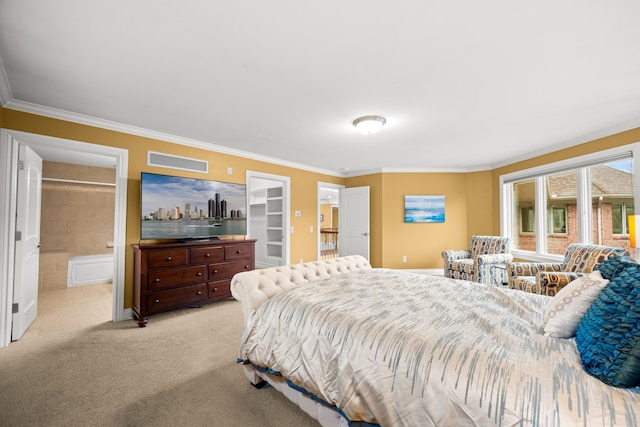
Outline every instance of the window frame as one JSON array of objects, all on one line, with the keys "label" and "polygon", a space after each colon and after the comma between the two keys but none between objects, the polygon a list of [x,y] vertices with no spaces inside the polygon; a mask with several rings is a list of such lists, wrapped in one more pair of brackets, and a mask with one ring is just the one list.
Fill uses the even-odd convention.
[{"label": "window frame", "polygon": [[544,177],[556,173],[577,170],[577,231],[578,241],[582,243],[592,243],[591,232],[592,217],[591,208],[590,167],[596,165],[626,158],[632,158],[633,173],[634,212],[639,212],[638,207],[640,202],[640,142],[621,146],[531,168],[504,174],[499,176],[500,190],[500,227],[502,236],[513,236],[513,184],[520,181],[529,180],[535,180],[535,217],[536,251],[526,251],[518,249],[512,249],[513,258],[536,262],[556,262],[562,260],[563,255],[555,255],[547,253],[547,239],[548,209],[545,192]]}]

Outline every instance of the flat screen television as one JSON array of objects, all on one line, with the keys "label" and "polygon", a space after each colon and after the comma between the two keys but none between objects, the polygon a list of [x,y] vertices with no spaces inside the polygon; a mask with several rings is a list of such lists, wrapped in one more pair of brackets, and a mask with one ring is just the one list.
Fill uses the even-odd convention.
[{"label": "flat screen television", "polygon": [[247,235],[247,225],[246,214],[247,198],[246,185],[226,182],[141,172],[141,240],[159,240],[168,239],[184,241],[215,239],[220,236]]}]

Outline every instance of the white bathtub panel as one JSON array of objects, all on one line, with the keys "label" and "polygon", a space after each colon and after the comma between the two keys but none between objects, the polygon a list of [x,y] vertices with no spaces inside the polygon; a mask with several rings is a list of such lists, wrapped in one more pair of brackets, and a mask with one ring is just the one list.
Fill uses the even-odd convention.
[{"label": "white bathtub panel", "polygon": [[113,279],[113,254],[107,254],[105,255],[84,256],[72,257],[69,258],[68,279],[67,287],[112,281]]}]

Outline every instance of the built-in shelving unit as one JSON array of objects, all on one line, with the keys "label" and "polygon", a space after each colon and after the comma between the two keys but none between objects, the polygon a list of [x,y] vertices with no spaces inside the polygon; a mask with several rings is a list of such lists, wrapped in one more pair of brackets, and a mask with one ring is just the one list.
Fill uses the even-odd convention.
[{"label": "built-in shelving unit", "polygon": [[284,232],[284,200],[282,187],[271,187],[251,191],[249,200],[251,237],[257,239],[256,248],[256,265],[260,267],[266,267],[283,265],[284,261],[284,252],[283,248]]},{"label": "built-in shelving unit", "polygon": [[284,214],[283,207],[283,191],[282,187],[266,188],[266,210],[267,224],[266,253],[267,257],[274,257],[281,259],[283,255],[282,251],[283,231]]}]

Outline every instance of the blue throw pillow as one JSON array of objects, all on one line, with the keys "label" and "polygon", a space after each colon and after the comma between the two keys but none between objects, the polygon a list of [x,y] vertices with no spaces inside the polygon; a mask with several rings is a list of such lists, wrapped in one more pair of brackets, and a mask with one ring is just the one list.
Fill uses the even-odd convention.
[{"label": "blue throw pillow", "polygon": [[606,279],[611,281],[614,277],[622,271],[628,266],[633,267],[638,264],[632,259],[625,255],[613,253],[614,254],[610,254],[608,258],[596,266],[594,270],[600,271],[602,277]]},{"label": "blue throw pillow", "polygon": [[628,388],[640,386],[640,265],[626,256],[612,255],[602,263],[605,267],[597,268],[604,277],[609,276],[610,283],[599,295],[586,312],[578,325],[576,333],[576,342],[584,369],[590,374],[609,385]]}]

